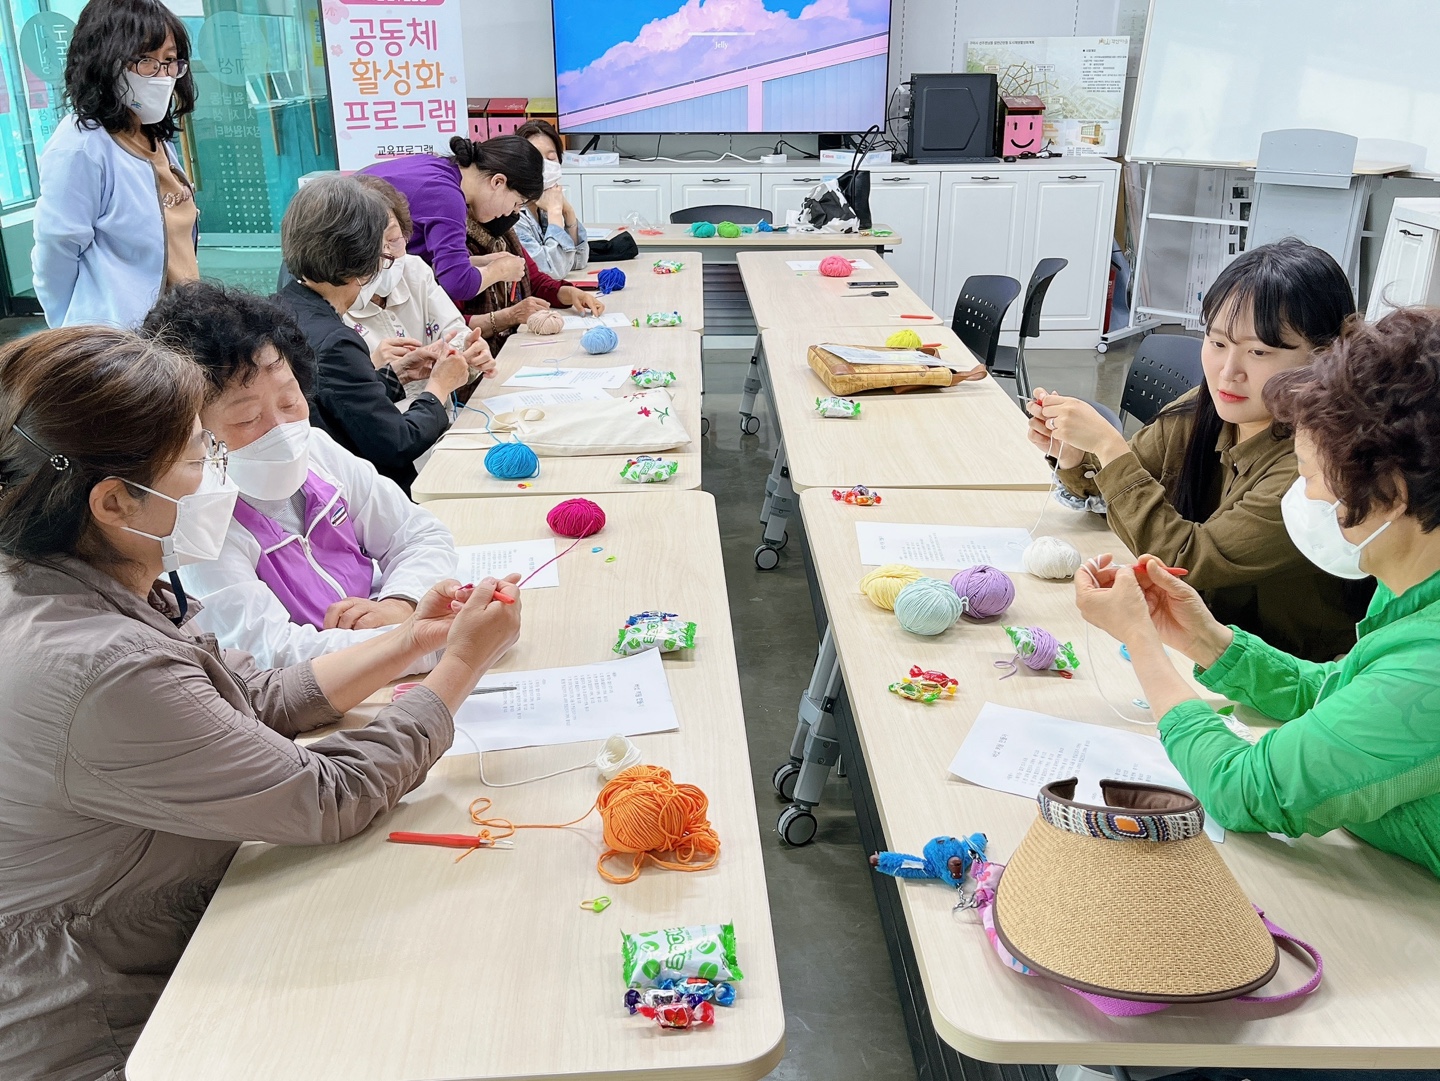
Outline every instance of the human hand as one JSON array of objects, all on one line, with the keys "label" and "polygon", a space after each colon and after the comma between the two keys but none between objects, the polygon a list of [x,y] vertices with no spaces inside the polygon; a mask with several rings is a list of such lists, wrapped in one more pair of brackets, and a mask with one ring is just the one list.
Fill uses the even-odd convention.
[{"label": "human hand", "polygon": [[460,350],[472,374],[478,372],[481,377],[493,374],[497,363],[487,343],[481,334],[476,333],[471,335],[471,341]]},{"label": "human hand", "polygon": [[[521,621],[521,610],[518,574],[512,574],[502,580],[486,577],[470,588],[461,587],[455,590],[450,603],[454,616],[445,641],[447,659],[458,661],[470,669],[475,680],[514,644],[518,637]],[[497,594],[510,598],[509,604],[496,599]]]},{"label": "human hand", "polygon": [[392,361],[391,366],[401,383],[406,384],[429,378],[436,362],[444,354],[445,346],[444,341],[436,341],[428,345],[410,350],[397,361]]},{"label": "human hand", "polygon": [[526,275],[526,266],[523,257],[506,252],[494,254],[482,268],[482,288],[487,288],[501,282],[518,282]]},{"label": "human hand", "polygon": [[549,309],[551,304],[541,298],[533,295],[524,298],[515,304],[496,313],[500,326],[518,326],[524,323],[535,313]]},{"label": "human hand", "polygon": [[1136,563],[1137,578],[1145,595],[1151,618],[1163,641],[1203,667],[1210,667],[1233,642],[1234,631],[1214,618],[1201,596],[1195,589],[1172,574],[1163,561],[1153,555],[1145,554]]},{"label": "human hand", "polygon": [[[1027,437],[1031,443],[1048,456],[1055,459],[1057,468],[1070,469],[1080,465],[1084,459],[1084,452],[1078,448],[1062,442],[1048,426],[1048,422],[1040,415],[1042,407],[1037,400],[1032,400],[1025,405],[1030,416],[1028,423]],[[1037,389],[1036,394],[1037,398],[1045,392]]]},{"label": "human hand", "polygon": [[453,349],[447,348],[432,368],[426,388],[443,401],[448,401],[451,395],[469,381],[470,370],[464,354]]},{"label": "human hand", "polygon": [[556,185],[544,190],[540,198],[537,202],[537,206],[551,218],[562,218],[564,214],[566,203],[562,189]]},{"label": "human hand", "polygon": [[[1057,449],[1062,442],[1065,449],[1094,453],[1104,465],[1127,452],[1129,448],[1122,434],[1104,417],[1086,402],[1045,391],[1041,388],[1036,388],[1033,402],[1027,407],[1032,417],[1032,431],[1044,431],[1055,438]],[[1033,421],[1038,421],[1041,427],[1036,430]]]},{"label": "human hand", "polygon": [[582,314],[598,316],[604,313],[605,307],[604,300],[596,294],[571,286],[565,286],[560,289],[557,298],[562,305],[569,305]]},{"label": "human hand", "polygon": [[1158,639],[1158,631],[1151,619],[1146,597],[1138,581],[1135,569],[1128,566],[1115,568],[1107,563],[1097,572],[1093,562],[1081,566],[1074,578],[1077,607],[1085,620],[1122,643],[1134,643],[1146,638]]},{"label": "human hand", "polygon": [[440,581],[421,598],[411,615],[407,625],[414,651],[422,655],[436,651],[444,646],[458,610],[457,603],[466,593],[462,593],[460,584],[452,579]]},{"label": "human hand", "polygon": [[415,605],[402,598],[395,597],[377,601],[361,598],[345,598],[330,605],[326,612],[323,622],[324,629],[369,629],[395,625],[404,623],[415,612]]},{"label": "human hand", "polygon": [[423,344],[414,338],[402,337],[383,338],[372,355],[372,361],[377,369],[388,365],[398,370],[397,363],[413,350]]}]

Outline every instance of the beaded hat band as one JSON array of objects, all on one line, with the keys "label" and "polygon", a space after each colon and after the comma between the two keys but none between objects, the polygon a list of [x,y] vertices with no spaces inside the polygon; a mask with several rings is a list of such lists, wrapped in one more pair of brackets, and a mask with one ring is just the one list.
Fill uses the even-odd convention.
[{"label": "beaded hat band", "polygon": [[1108,781],[1100,782],[1108,805],[1100,808],[1072,801],[1076,781],[1059,781],[1042,789],[1038,799],[1040,816],[1051,825],[1074,834],[1108,840],[1175,841],[1200,836],[1204,825],[1204,811],[1193,797],[1175,798],[1184,794],[1156,786]]}]

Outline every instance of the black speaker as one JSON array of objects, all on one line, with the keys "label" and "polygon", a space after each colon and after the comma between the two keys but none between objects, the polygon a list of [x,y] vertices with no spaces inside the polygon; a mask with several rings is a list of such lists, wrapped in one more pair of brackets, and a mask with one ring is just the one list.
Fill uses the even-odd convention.
[{"label": "black speaker", "polygon": [[911,105],[908,159],[913,163],[994,161],[998,92],[996,75],[992,73],[911,74]]}]

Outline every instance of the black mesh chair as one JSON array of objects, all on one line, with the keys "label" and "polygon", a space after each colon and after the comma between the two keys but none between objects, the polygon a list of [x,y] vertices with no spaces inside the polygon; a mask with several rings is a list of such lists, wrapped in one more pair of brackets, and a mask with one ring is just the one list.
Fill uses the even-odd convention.
[{"label": "black mesh chair", "polygon": [[716,223],[727,221],[741,225],[754,225],[764,222],[773,224],[773,214],[767,209],[740,205],[718,204],[692,207],[672,212],[669,219],[672,224],[692,224],[698,222],[709,222]]},{"label": "black mesh chair", "polygon": [[989,368],[993,366],[999,341],[1001,324],[1011,304],[1019,293],[1022,285],[1013,278],[1002,275],[970,275],[965,281],[956,302],[952,322],[952,330],[972,352]]},{"label": "black mesh chair", "polygon": [[1142,424],[1147,423],[1166,406],[1190,389],[1200,384],[1204,379],[1201,361],[1202,341],[1198,338],[1176,334],[1149,334],[1141,342],[1128,373],[1121,403],[1121,412],[1134,417]]},{"label": "black mesh chair", "polygon": [[1037,263],[1026,291],[1017,347],[998,346],[991,369],[992,375],[1015,379],[1018,396],[1023,403],[1030,398],[1030,384],[1025,365],[1025,343],[1027,338],[1040,336],[1039,323],[1045,296],[1054,277],[1068,265],[1068,260],[1061,258],[1046,258]]}]

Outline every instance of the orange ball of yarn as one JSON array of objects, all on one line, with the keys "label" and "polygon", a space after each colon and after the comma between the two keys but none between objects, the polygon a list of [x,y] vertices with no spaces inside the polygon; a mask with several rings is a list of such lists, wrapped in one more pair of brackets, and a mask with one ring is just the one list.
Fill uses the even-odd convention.
[{"label": "orange ball of yarn", "polygon": [[[696,785],[674,783],[668,770],[658,766],[638,765],[619,773],[601,792],[596,802],[602,818],[605,849],[598,863],[599,873],[611,883],[621,884],[636,880],[646,860],[668,869],[683,871],[705,870],[717,863],[721,841],[707,819],[708,798]],[[626,853],[634,858],[628,875],[614,875],[604,867],[609,858]],[[668,852],[674,859],[661,858]]]}]

